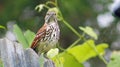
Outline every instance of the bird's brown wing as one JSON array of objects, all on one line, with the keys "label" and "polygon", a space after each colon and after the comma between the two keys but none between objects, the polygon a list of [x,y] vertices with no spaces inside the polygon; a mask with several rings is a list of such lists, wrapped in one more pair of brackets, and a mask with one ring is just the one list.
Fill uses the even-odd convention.
[{"label": "bird's brown wing", "polygon": [[34,49],[35,49],[38,44],[37,44],[41,39],[42,38],[45,36],[46,32],[46,28],[47,24],[45,23],[39,30],[36,35],[31,45],[31,48]]}]

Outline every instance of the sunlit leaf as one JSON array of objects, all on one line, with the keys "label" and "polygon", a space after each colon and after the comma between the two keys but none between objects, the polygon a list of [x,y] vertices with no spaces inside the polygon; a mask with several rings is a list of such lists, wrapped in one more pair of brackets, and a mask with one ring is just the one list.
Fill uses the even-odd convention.
[{"label": "sunlit leaf", "polygon": [[88,27],[83,28],[85,27],[79,27],[79,29],[83,31],[90,36],[97,40],[98,38],[97,34],[94,32],[92,28],[87,26]]},{"label": "sunlit leaf", "polygon": [[96,48],[98,51],[100,55],[106,54],[105,53],[105,49],[109,47],[108,44],[104,43],[100,43],[102,44],[98,44],[96,47]]},{"label": "sunlit leaf", "polygon": [[[90,40],[86,41],[86,42],[82,44],[69,49],[62,53],[58,54],[59,59],[61,57],[62,57],[64,61],[63,63],[63,67],[83,67],[83,64],[81,64],[91,58],[95,57],[99,54],[98,53],[101,55],[103,55],[105,52],[105,48],[108,48],[108,45],[104,43],[100,44],[99,43],[96,47],[94,41],[95,40]],[[93,47],[94,45],[95,47],[98,52],[97,54]],[[55,63],[58,65],[59,65],[59,63]],[[59,61],[54,61],[57,62]],[[59,62],[61,62],[60,60]]]},{"label": "sunlit leaf", "polygon": [[14,30],[13,30],[15,35],[16,35],[17,40],[22,44],[24,48],[26,48],[30,45],[27,43],[27,41],[22,31],[19,27],[19,26],[15,24],[14,26]]},{"label": "sunlit leaf", "polygon": [[47,57],[52,58],[56,56],[57,54],[58,56],[59,50],[58,48],[55,48],[50,50],[47,52]]},{"label": "sunlit leaf", "polygon": [[111,59],[107,66],[108,67],[120,67],[120,51],[114,51],[111,56]]},{"label": "sunlit leaf", "polygon": [[25,37],[29,45],[30,46],[35,36],[35,33],[29,30],[27,30],[24,34]]},{"label": "sunlit leaf", "polygon": [[67,52],[64,52],[60,54],[59,55],[58,57],[60,58],[58,58],[54,61],[56,65],[56,67],[84,67],[83,64],[78,62],[74,57],[75,56],[73,56]]},{"label": "sunlit leaf", "polygon": [[[97,54],[92,46],[95,46],[95,44],[93,40],[89,40],[84,43],[80,45],[79,45],[67,50],[67,52],[71,54],[73,56],[75,56],[73,57],[81,63],[84,62],[89,59],[93,57],[97,56]],[[106,48],[109,46],[106,44],[100,44],[96,46],[96,48],[99,53],[100,54],[104,54],[105,47]]]}]

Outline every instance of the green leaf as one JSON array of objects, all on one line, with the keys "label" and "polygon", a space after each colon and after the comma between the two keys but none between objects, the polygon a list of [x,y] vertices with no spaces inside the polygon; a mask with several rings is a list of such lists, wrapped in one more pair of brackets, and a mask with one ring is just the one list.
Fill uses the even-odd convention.
[{"label": "green leaf", "polygon": [[[96,47],[94,41],[95,40],[89,40],[84,43],[80,45],[76,46],[72,48],[70,48],[64,52],[57,55],[57,57],[59,57],[59,59],[58,59],[59,61],[54,61],[56,65],[60,65],[61,62],[63,62],[63,67],[83,67],[83,64],[82,63],[93,57],[96,57],[98,54],[98,53],[101,54],[102,55],[106,52],[104,51],[106,47],[107,49],[108,47],[108,45],[104,43],[100,44],[99,43]],[[97,54],[94,48],[92,47],[95,46],[95,47],[98,52]],[[62,56],[63,60],[61,61],[60,59]],[[55,57],[54,59],[56,59]]]},{"label": "green leaf", "polygon": [[88,27],[83,28],[85,27],[79,27],[80,31],[81,30],[90,36],[97,40],[98,38],[97,34],[94,32],[92,28],[87,26]]},{"label": "green leaf", "polygon": [[120,67],[120,51],[114,51],[111,56],[111,59],[107,66],[108,67]]},{"label": "green leaf", "polygon": [[19,26],[15,24],[14,26],[14,30],[13,30],[15,35],[16,35],[17,40],[22,44],[24,48],[26,48],[30,45],[26,42],[28,41],[26,40],[24,35],[22,31],[19,27]]},{"label": "green leaf", "polygon": [[100,43],[102,44],[98,44],[96,47],[96,48],[98,51],[100,55],[106,54],[105,53],[105,49],[109,47],[108,44],[104,43]]},{"label": "green leaf", "polygon": [[[74,57],[75,56],[73,56],[67,52],[62,52],[64,53],[60,53],[57,57],[57,59],[56,57],[54,61],[56,66],[57,67],[84,67],[83,64],[78,62]],[[59,60],[58,58],[59,56]]]},{"label": "green leaf", "polygon": [[1,30],[2,29],[6,29],[4,26],[0,25]]},{"label": "green leaf", "polygon": [[[98,55],[94,49],[93,46],[95,46],[95,44],[93,40],[89,40],[84,43],[80,45],[79,45],[67,50],[67,52],[71,54],[77,61],[81,63],[84,62],[89,59]],[[100,44],[96,46],[96,48],[99,53],[100,54],[104,54],[105,47],[106,48],[109,46],[106,44]]]},{"label": "green leaf", "polygon": [[30,46],[35,36],[35,33],[29,30],[27,30],[27,32],[26,30],[24,34],[26,41],[27,39],[27,41],[29,45]]}]

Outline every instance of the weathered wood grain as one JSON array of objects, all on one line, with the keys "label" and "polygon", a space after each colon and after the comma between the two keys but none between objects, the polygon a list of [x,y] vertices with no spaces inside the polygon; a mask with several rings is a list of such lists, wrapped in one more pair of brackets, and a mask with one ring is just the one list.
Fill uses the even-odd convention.
[{"label": "weathered wood grain", "polygon": [[[4,39],[0,39],[0,58],[4,64],[4,67],[40,67],[39,60],[40,59],[38,55],[30,48],[26,49],[23,49],[22,45],[15,42],[13,42],[7,39],[8,38],[2,38]],[[55,67],[53,62],[49,60],[47,60],[47,63],[45,60],[44,67]]]}]

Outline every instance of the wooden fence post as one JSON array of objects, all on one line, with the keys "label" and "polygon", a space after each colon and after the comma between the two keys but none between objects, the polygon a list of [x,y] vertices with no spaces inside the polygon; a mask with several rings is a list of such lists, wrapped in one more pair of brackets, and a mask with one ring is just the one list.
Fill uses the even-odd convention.
[{"label": "wooden fence post", "polygon": [[[40,67],[39,61],[39,57],[31,48],[25,49],[23,49],[22,45],[15,42],[13,42],[7,39],[8,38],[2,38],[4,39],[0,39],[0,58],[2,61],[4,65],[4,67]],[[47,62],[46,61],[44,67],[55,67],[53,62],[51,61]]]}]

